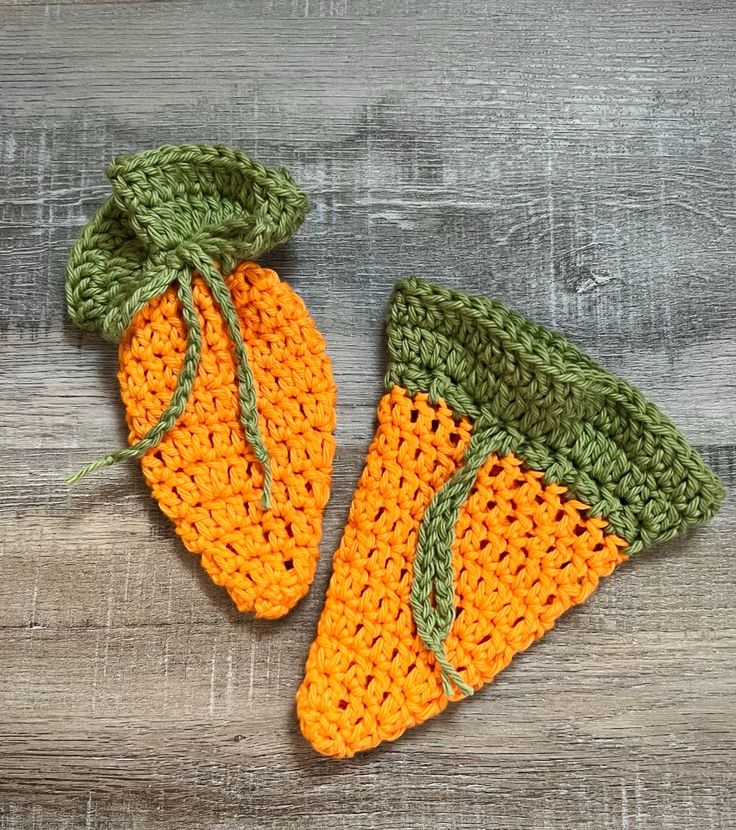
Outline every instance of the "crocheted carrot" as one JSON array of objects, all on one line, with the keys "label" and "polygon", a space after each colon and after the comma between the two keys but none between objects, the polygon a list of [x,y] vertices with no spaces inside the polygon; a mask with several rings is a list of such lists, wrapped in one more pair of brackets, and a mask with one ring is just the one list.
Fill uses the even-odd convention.
[{"label": "crocheted carrot", "polygon": [[115,160],[107,170],[114,194],[83,231],[69,258],[66,292],[69,316],[77,325],[119,344],[119,380],[129,428],[129,446],[93,462],[69,479],[73,483],[92,471],[124,459],[139,458],[153,495],[190,551],[198,555],[214,583],[225,587],[239,609],[268,619],[282,616],[307,592],[316,567],[322,513],[328,498],[333,455],[335,390],[325,344],[300,298],[273,272],[252,261],[273,247],[285,243],[302,222],[309,205],[285,169],[268,169],[244,154],[226,147],[171,146]]},{"label": "crocheted carrot", "polygon": [[715,514],[723,495],[721,484],[667,419],[626,382],[604,371],[567,341],[497,303],[438,288],[412,278],[399,284],[391,300],[388,327],[389,365],[385,395],[378,408],[378,427],[351,510],[296,705],[303,733],[320,753],[345,757],[393,739],[494,678],[516,655],[551,628],[562,612],[583,601],[620,562],[656,542],[670,539]]}]

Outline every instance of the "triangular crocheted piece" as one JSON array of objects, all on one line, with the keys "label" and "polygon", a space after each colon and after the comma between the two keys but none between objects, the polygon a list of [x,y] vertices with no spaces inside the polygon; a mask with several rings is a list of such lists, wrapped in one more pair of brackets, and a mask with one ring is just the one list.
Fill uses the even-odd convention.
[{"label": "triangular crocheted piece", "polygon": [[386,394],[379,405],[377,431],[355,494],[302,685],[296,697],[301,730],[319,752],[343,758],[371,748],[438,714],[449,704],[492,680],[512,658],[548,630],[565,610],[586,600],[599,581],[630,555],[713,516],[722,497],[722,486],[675,428],[631,386],[603,370],[562,338],[494,302],[442,289],[412,278],[398,284],[391,301],[387,334],[390,358]]}]

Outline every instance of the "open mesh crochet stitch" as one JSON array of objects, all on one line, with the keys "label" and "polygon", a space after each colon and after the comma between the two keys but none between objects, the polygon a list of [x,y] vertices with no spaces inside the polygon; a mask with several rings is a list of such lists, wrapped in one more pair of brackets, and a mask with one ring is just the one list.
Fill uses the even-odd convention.
[{"label": "open mesh crochet stitch", "polygon": [[333,575],[296,704],[302,732],[319,752],[343,758],[393,739],[494,678],[512,658],[548,630],[563,612],[588,598],[600,580],[629,555],[713,516],[723,495],[720,483],[667,419],[628,384],[601,369],[562,338],[496,303],[410,280],[398,284],[390,304],[388,331],[390,363],[376,431],[333,565]]}]

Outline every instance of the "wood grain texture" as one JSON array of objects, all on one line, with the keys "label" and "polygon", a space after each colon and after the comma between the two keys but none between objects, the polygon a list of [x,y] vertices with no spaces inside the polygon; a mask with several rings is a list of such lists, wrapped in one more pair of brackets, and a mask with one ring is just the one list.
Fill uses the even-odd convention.
[{"label": "wood grain texture", "polygon": [[[84,828],[582,828],[733,828],[736,824],[736,618],[736,509],[732,496],[709,527],[635,558],[481,693],[392,744],[347,763],[318,758],[298,734],[292,704],[329,576],[330,564],[373,427],[384,364],[381,323],[392,283],[408,273],[495,297],[564,332],[600,362],[635,383],[670,415],[733,489],[736,477],[736,343],[734,230],[736,226],[736,10],[730,2],[537,2],[284,0],[208,3],[4,3],[0,16],[0,574],[0,829]],[[64,259],[80,228],[108,193],[103,166],[116,153],[196,140],[225,142],[289,167],[313,200],[314,211],[294,241],[267,261],[301,292],[330,345],[339,391],[336,474],[316,584],[309,596],[285,621],[265,625],[239,616],[179,545],[133,466],[121,466],[70,490],[62,476],[125,438],[112,348],[66,323],[63,298]]]}]

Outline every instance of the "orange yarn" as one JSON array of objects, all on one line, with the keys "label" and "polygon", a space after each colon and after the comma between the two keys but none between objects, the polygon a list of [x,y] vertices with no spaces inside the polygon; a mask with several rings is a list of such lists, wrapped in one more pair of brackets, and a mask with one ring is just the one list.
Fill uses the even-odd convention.
[{"label": "orange yarn", "polygon": [[[143,472],[155,499],[174,524],[187,549],[201,556],[201,563],[215,584],[225,587],[238,608],[268,619],[282,617],[305,595],[314,576],[321,533],[321,516],[328,499],[334,446],[335,389],[325,344],[300,298],[274,272],[250,261],[237,265],[228,280],[257,387],[258,422],[271,458],[273,477],[271,511],[261,509],[262,471],[245,439],[239,416],[234,348],[221,315],[202,279],[195,279],[193,293],[202,328],[202,353],[190,400],[181,419],[142,459]],[[132,443],[141,438],[156,421],[174,392],[186,345],[186,331],[173,286],[138,313],[120,344],[118,376]]]},{"label": "orange yarn", "polygon": [[[414,553],[422,517],[433,495],[462,463],[472,427],[467,419],[456,420],[448,406],[431,406],[423,393],[413,397],[396,386],[380,401],[377,429],[353,502],[341,546],[335,555],[326,602],[308,658],[305,678],[297,694],[297,709],[302,732],[319,752],[343,758],[399,737],[405,730],[440,713],[452,698],[445,697],[434,655],[424,648],[416,632],[409,603]],[[447,642],[447,656],[466,682],[477,688],[492,680],[512,659],[548,630],[565,610],[584,601],[604,577],[625,559],[623,538],[604,532],[606,521],[582,515],[588,506],[565,496],[567,488],[554,484],[544,485],[540,472],[525,470],[517,457],[493,455],[479,472],[474,488],[460,511],[453,548],[457,617]]]}]

